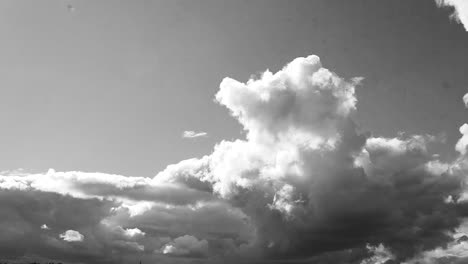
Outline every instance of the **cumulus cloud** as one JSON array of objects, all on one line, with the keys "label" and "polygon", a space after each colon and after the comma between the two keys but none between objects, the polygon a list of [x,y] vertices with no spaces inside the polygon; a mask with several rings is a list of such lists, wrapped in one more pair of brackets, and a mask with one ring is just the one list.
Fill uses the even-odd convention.
[{"label": "cumulus cloud", "polygon": [[132,238],[132,237],[139,236],[143,236],[146,234],[139,229],[137,228],[133,228],[131,229],[125,229],[124,232],[125,235]]},{"label": "cumulus cloud", "polygon": [[439,7],[440,6],[447,6],[453,8],[453,13],[450,17],[463,25],[466,31],[468,31],[468,2],[465,0],[435,0]]},{"label": "cumulus cloud", "polygon": [[[182,163],[180,171],[170,167],[172,173],[161,173],[168,182],[180,182],[191,188],[211,191],[242,210],[256,228],[255,237],[246,248],[255,248],[255,253],[267,258],[296,258],[359,247],[369,243],[373,245],[382,244],[392,252],[397,260],[408,258],[422,249],[429,249],[447,243],[450,239],[446,232],[459,225],[463,213],[456,204],[446,203],[444,199],[450,195],[455,196],[460,195],[463,173],[458,170],[449,170],[453,164],[443,164],[427,149],[437,138],[425,135],[390,138],[372,137],[366,134],[359,134],[351,117],[356,108],[355,86],[362,80],[358,79],[345,80],[322,66],[318,56],[295,59],[276,74],[267,71],[258,79],[252,79],[245,83],[228,78],[222,81],[216,100],[227,108],[246,130],[247,140],[223,141],[218,144],[211,155],[196,162],[191,160],[191,170]],[[197,172],[190,175],[187,171]]]},{"label": "cumulus cloud", "polygon": [[175,238],[172,242],[165,244],[161,250],[164,254],[168,254],[180,256],[189,256],[187,255],[198,256],[196,255],[202,256],[206,255],[208,250],[208,242],[205,240],[199,240],[195,237],[187,235]]},{"label": "cumulus cloud", "polygon": [[465,155],[467,153],[468,141],[468,124],[465,124],[461,126],[459,130],[462,135],[462,136],[458,141],[456,144],[456,149],[461,155]]},{"label": "cumulus cloud", "polygon": [[[462,125],[459,130],[462,135],[462,136],[458,141],[456,144],[455,148],[462,156],[466,155],[468,146],[468,123],[467,125],[466,123]],[[463,100],[466,107],[468,108],[468,93],[463,96]]]},{"label": "cumulus cloud", "polygon": [[35,190],[45,192],[51,192],[83,199],[115,199],[121,202],[123,207],[129,208],[135,210],[135,213],[141,213],[151,208],[157,202],[178,205],[213,199],[210,195],[197,190],[188,190],[176,183],[158,183],[150,178],[138,177],[130,177],[101,173],[69,172],[57,172],[52,169],[44,174],[14,175],[0,176],[0,188],[15,190]]},{"label": "cumulus cloud", "polygon": [[208,134],[205,132],[186,131],[184,131],[182,135],[183,138],[191,138],[206,137]]},{"label": "cumulus cloud", "polygon": [[362,260],[360,264],[383,264],[387,263],[394,258],[393,254],[381,244],[377,245],[379,246],[371,246],[367,245],[367,248],[372,255],[372,256],[366,259]]},{"label": "cumulus cloud", "polygon": [[[146,262],[183,263],[202,257],[204,263],[274,261],[294,260],[321,263],[344,263],[367,264],[401,262],[432,257],[435,251],[453,255],[459,243],[452,232],[466,221],[468,194],[466,177],[468,173],[466,124],[460,130],[462,136],[455,147],[460,155],[453,161],[442,160],[430,147],[441,139],[428,135],[399,135],[395,137],[380,137],[358,132],[352,117],[356,111],[357,99],[354,91],[363,78],[345,79],[323,67],[320,58],[314,55],[294,60],[276,73],[267,71],[258,78],[242,82],[229,78],[223,80],[215,97],[243,127],[246,133],[245,139],[218,142],[210,154],[172,164],[152,178],[81,172],[11,173],[0,176],[0,211],[5,217],[0,219],[0,255],[16,258],[33,255],[73,262],[100,263],[106,262],[121,263],[141,259]],[[81,237],[69,232],[77,232],[87,243],[69,243],[69,237]],[[54,228],[45,231],[39,227],[45,223]],[[192,131],[190,138],[199,133]]]},{"label": "cumulus cloud", "polygon": [[84,236],[80,233],[78,231],[72,230],[68,230],[61,234],[60,235],[60,239],[61,237],[64,241],[71,242],[80,242],[84,240]]}]

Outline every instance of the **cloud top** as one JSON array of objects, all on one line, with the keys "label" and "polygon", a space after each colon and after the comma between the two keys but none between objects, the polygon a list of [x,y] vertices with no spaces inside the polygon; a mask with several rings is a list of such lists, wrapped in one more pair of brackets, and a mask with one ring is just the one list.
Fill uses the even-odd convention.
[{"label": "cloud top", "polygon": [[78,231],[72,230],[68,230],[58,236],[61,238],[65,241],[70,242],[81,242],[84,240],[84,236],[80,233]]},{"label": "cloud top", "polygon": [[452,7],[453,9],[453,13],[451,16],[451,18],[460,23],[464,26],[465,30],[468,31],[468,1],[464,0],[436,0],[437,5],[440,6],[445,6]]}]

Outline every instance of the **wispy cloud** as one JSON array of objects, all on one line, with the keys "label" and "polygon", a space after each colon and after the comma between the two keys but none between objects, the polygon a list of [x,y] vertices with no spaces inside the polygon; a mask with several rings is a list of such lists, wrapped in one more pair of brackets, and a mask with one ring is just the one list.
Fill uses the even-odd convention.
[{"label": "wispy cloud", "polygon": [[468,31],[468,1],[466,0],[436,0],[437,5],[440,6],[447,6],[455,8],[451,17],[452,18],[463,25],[466,31]]},{"label": "wispy cloud", "polygon": [[190,131],[185,131],[182,133],[182,137],[185,138],[191,138],[206,137],[208,134],[206,132],[200,131],[202,132]]}]

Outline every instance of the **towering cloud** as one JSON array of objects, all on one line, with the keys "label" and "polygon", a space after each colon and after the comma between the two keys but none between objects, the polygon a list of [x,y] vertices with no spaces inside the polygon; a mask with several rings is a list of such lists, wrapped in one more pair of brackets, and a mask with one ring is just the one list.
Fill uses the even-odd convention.
[{"label": "towering cloud", "polygon": [[[317,55],[296,59],[276,73],[267,71],[258,78],[243,83],[229,78],[224,79],[215,98],[218,103],[228,108],[232,116],[238,120],[246,132],[246,139],[218,142],[211,154],[170,165],[153,178],[133,177],[95,173],[49,171],[45,174],[0,175],[1,214],[11,216],[0,220],[0,251],[7,252],[10,244],[33,238],[10,257],[18,257],[39,254],[46,258],[85,261],[91,263],[122,262],[140,259],[165,263],[183,263],[199,259],[206,263],[228,262],[243,263],[292,260],[320,263],[355,263],[370,264],[400,262],[416,263],[422,259],[440,260],[439,255],[460,250],[464,232],[460,227],[468,213],[466,204],[468,192],[465,188],[468,168],[465,124],[460,130],[463,135],[455,147],[460,154],[454,161],[439,161],[429,147],[439,139],[429,135],[415,135],[386,138],[358,132],[352,117],[356,109],[355,89],[363,78],[344,79],[324,67]],[[68,243],[78,237],[86,243]]]},{"label": "towering cloud", "polygon": [[321,66],[319,58],[315,56],[295,59],[278,73],[265,72],[260,79],[243,83],[227,78],[222,82],[216,98],[219,103],[226,106],[243,126],[247,133],[247,140],[225,141],[218,144],[211,155],[198,161],[182,162],[179,171],[173,166],[155,178],[161,180],[185,184],[189,188],[211,191],[243,211],[256,228],[256,235],[248,246],[263,258],[300,258],[353,248],[365,248],[366,243],[386,246],[394,259],[401,260],[410,257],[422,250],[430,249],[448,242],[452,238],[446,233],[459,225],[464,214],[463,203],[446,203],[447,197],[459,197],[463,191],[462,184],[466,172],[459,165],[458,161],[450,164],[439,161],[428,151],[429,147],[437,138],[425,135],[415,135],[404,138],[381,138],[357,133],[351,117],[357,101],[353,91],[361,78],[346,81]]}]

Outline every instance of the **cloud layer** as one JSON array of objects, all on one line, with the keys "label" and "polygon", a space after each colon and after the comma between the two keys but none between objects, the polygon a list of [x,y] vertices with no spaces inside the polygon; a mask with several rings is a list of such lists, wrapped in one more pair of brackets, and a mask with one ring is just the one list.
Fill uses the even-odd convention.
[{"label": "cloud layer", "polygon": [[294,60],[276,73],[266,71],[258,78],[243,83],[230,78],[224,78],[215,97],[219,104],[225,106],[244,128],[247,138],[218,142],[211,154],[170,165],[153,178],[133,177],[95,173],[50,171],[42,174],[8,173],[0,177],[0,209],[7,217],[0,219],[0,252],[13,259],[35,256],[72,262],[101,263],[122,263],[139,259],[161,263],[211,262],[254,263],[270,262],[345,263],[377,264],[401,262],[412,263],[423,260],[438,263],[448,256],[455,259],[467,258],[462,252],[466,242],[463,238],[468,196],[466,188],[468,132],[467,123],[460,128],[462,136],[454,148],[459,154],[455,160],[447,162],[438,159],[431,147],[440,140],[430,135],[414,135],[385,138],[358,131],[352,118],[357,106],[355,91],[362,78],[344,79],[322,66],[319,57],[314,55]]}]

